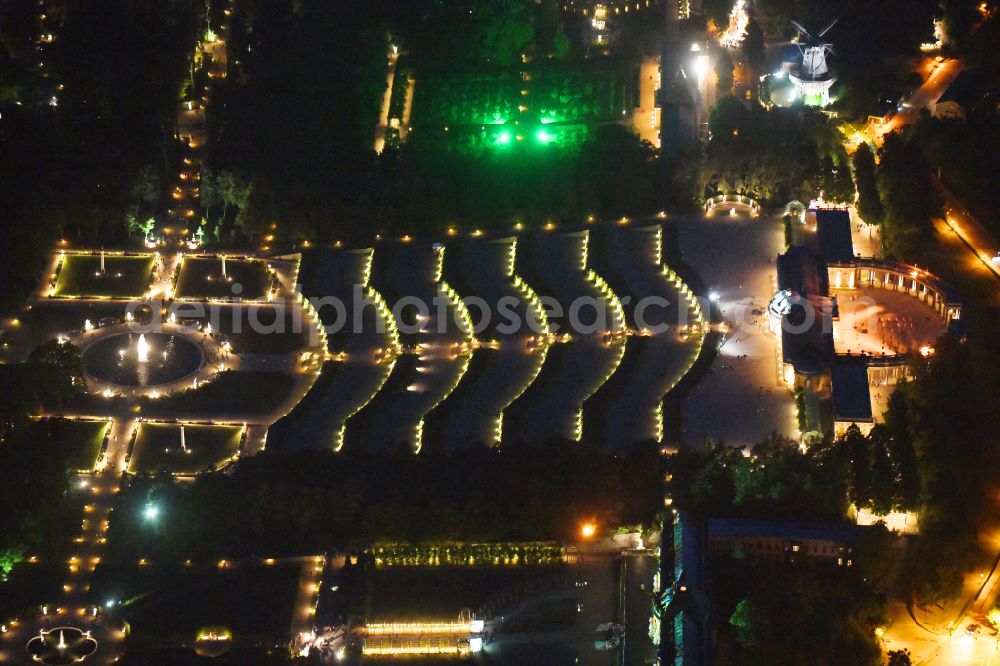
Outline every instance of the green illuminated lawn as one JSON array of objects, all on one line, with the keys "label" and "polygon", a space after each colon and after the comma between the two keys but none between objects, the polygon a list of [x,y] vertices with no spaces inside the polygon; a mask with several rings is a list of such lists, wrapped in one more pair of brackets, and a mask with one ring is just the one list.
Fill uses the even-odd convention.
[{"label": "green illuminated lawn", "polygon": [[522,75],[520,69],[488,73],[418,76],[411,123],[417,129],[412,138],[423,141],[432,141],[450,150],[475,153],[490,150],[551,148],[574,149],[586,141],[592,126],[621,121],[637,104],[632,76],[627,68],[616,65],[590,65],[544,65],[532,67]]},{"label": "green illuminated lawn", "polygon": [[226,275],[228,280],[222,278],[222,263],[220,258],[185,258],[179,275],[175,296],[179,299],[203,299],[207,298],[222,299],[237,298],[245,300],[256,300],[264,298],[270,286],[270,275],[265,264],[259,261],[254,261],[231,259],[226,259]]},{"label": "green illuminated lawn", "polygon": [[158,424],[142,423],[137,437],[129,471],[151,473],[164,469],[176,474],[196,474],[208,468],[215,468],[237,453],[243,430],[240,426],[185,425],[185,443],[190,453],[185,453],[181,447],[181,426],[174,424]]},{"label": "green illuminated lawn", "polygon": [[46,419],[35,424],[36,437],[54,441],[61,452],[60,457],[67,469],[74,471],[89,471],[96,465],[109,423],[104,420],[97,421],[85,420]]},{"label": "green illuminated lawn", "polygon": [[631,76],[627,68],[618,66],[601,66],[588,63],[585,70],[582,66],[535,66],[528,74],[529,78],[522,77],[520,69],[494,73],[417,77],[413,110],[414,126],[479,124],[502,124],[526,114],[554,122],[600,122],[619,119],[635,106],[630,85]]},{"label": "green illuminated lawn", "polygon": [[93,297],[138,298],[144,296],[150,283],[154,260],[153,256],[105,256],[105,273],[100,272],[101,261],[99,256],[67,254],[63,259],[53,295],[59,297]]}]

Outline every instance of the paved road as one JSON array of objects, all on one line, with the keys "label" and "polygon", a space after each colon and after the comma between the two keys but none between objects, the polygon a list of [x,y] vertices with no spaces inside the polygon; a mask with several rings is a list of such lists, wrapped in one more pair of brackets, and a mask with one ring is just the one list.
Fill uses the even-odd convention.
[{"label": "paved road", "polygon": [[656,147],[660,147],[659,129],[660,125],[660,112],[655,103],[655,92],[660,83],[659,58],[655,57],[646,57],[640,66],[639,77],[640,90],[639,97],[639,106],[635,111],[633,118],[634,128],[641,139],[649,142]]},{"label": "paved road", "polygon": [[881,126],[869,126],[875,140],[879,142],[884,135],[916,121],[920,116],[920,111],[925,108],[933,109],[937,100],[948,88],[965,66],[961,59],[946,60],[939,63],[930,58],[920,68],[922,74],[926,73],[925,81],[917,91],[903,102],[902,109],[893,116],[888,122]]},{"label": "paved road", "polygon": [[968,249],[996,278],[1000,280],[1000,266],[992,259],[1000,254],[1000,243],[961,203],[955,196],[940,180],[935,180],[944,198],[946,214],[945,222]]},{"label": "paved road", "polygon": [[394,46],[390,46],[387,56],[387,65],[386,88],[382,98],[379,116],[379,121],[376,126],[374,144],[374,149],[379,155],[383,151],[385,144],[385,136],[389,123],[389,117],[392,93],[397,69],[398,53],[398,48]]},{"label": "paved road", "polygon": [[658,563],[651,554],[628,554],[623,559],[623,577],[624,597],[622,606],[625,631],[622,664],[629,666],[656,663],[657,652],[649,637],[649,622],[652,610],[652,589],[654,576]]}]

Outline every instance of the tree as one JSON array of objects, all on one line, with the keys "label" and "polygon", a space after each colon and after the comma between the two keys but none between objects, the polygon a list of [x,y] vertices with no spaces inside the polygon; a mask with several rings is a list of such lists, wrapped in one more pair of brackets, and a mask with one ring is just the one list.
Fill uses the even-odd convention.
[{"label": "tree", "polygon": [[151,165],[146,165],[137,172],[133,180],[130,192],[129,211],[130,216],[138,217],[141,211],[155,207],[160,198],[160,179],[158,171]]},{"label": "tree", "polygon": [[717,89],[720,96],[731,94],[734,83],[734,65],[728,51],[724,49],[721,49],[716,52],[716,56],[714,70],[717,77]]},{"label": "tree", "polygon": [[729,619],[729,624],[736,630],[736,638],[740,645],[745,648],[752,649],[758,647],[759,639],[756,633],[761,629],[757,628],[766,620],[759,608],[750,599],[743,599],[737,605]]},{"label": "tree", "polygon": [[557,59],[563,59],[568,55],[570,46],[563,22],[559,5],[555,0],[544,0],[538,4],[536,11],[535,30],[537,34],[536,45],[537,50],[540,55],[551,55]]},{"label": "tree", "polygon": [[869,224],[883,224],[885,217],[885,211],[879,194],[876,176],[876,168],[874,155],[867,143],[861,143],[853,156],[854,173],[858,198],[857,207],[859,216]]},{"label": "tree", "polygon": [[996,385],[995,353],[992,343],[977,346],[972,353],[971,342],[964,343],[943,336],[936,344],[932,358],[915,362],[912,368],[913,380],[898,385],[885,420],[895,436],[903,429],[913,444],[919,475],[921,501],[920,534],[908,550],[904,562],[904,579],[913,590],[919,603],[926,604],[952,598],[961,592],[964,574],[983,560],[978,543],[979,525],[988,504],[981,500],[997,480],[990,462],[995,456],[995,435],[992,421],[981,416],[994,411],[995,399],[991,387]]},{"label": "tree", "polygon": [[33,350],[29,356],[29,362],[55,367],[74,385],[83,386],[84,366],[80,349],[71,343],[52,339]]},{"label": "tree", "polygon": [[896,387],[902,386],[903,390],[894,391],[889,397],[885,428],[888,432],[890,456],[894,466],[897,481],[896,494],[897,509],[905,511],[917,510],[920,500],[920,470],[912,436],[909,429],[909,419],[907,413],[905,381]]},{"label": "tree", "polygon": [[851,465],[851,479],[850,496],[853,503],[858,506],[869,506],[872,499],[873,489],[872,466],[872,455],[868,441],[856,425],[852,425],[847,431],[842,440],[842,445],[848,453]]},{"label": "tree", "polygon": [[872,461],[871,480],[871,500],[872,510],[878,515],[886,515],[899,505],[894,491],[897,486],[897,479],[893,463],[890,457],[889,432],[881,425],[876,425],[866,437]]},{"label": "tree", "polygon": [[5,582],[15,565],[24,560],[25,555],[24,548],[20,546],[12,547],[8,547],[0,549],[0,582]]},{"label": "tree", "polygon": [[754,17],[750,19],[747,29],[747,33],[742,45],[742,50],[744,57],[750,66],[757,70],[762,70],[766,65],[766,54],[765,37],[762,29],[759,23]]},{"label": "tree", "polygon": [[892,650],[888,652],[888,657],[887,666],[911,666],[912,663],[910,653],[908,649],[902,649],[900,650]]},{"label": "tree", "polygon": [[886,251],[890,256],[912,260],[933,236],[933,218],[942,216],[942,199],[935,186],[929,168],[918,146],[897,131],[886,136],[882,147],[879,152],[878,188],[886,210],[883,239]]},{"label": "tree", "polygon": [[221,206],[222,210],[219,225],[226,224],[230,207],[236,207],[242,210],[247,207],[253,187],[251,183],[243,179],[233,171],[228,169],[216,172],[207,170],[202,187],[204,191],[205,205],[209,207]]},{"label": "tree", "polygon": [[975,24],[979,17],[978,12],[979,0],[941,0],[941,5],[943,12],[943,23],[948,42],[957,46],[963,46],[970,35]]},{"label": "tree", "polygon": [[495,63],[506,66],[518,62],[535,40],[535,32],[532,19],[532,6],[524,0],[477,0],[470,11],[472,28],[469,32],[469,55],[478,61]]}]

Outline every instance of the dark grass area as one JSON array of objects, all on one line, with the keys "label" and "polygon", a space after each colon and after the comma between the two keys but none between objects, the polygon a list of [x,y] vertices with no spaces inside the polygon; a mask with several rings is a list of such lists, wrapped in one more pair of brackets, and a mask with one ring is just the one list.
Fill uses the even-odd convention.
[{"label": "dark grass area", "polygon": [[368,619],[374,621],[421,619],[455,620],[462,608],[477,609],[493,595],[524,581],[550,575],[560,570],[561,565],[546,567],[394,567],[379,568],[371,571],[372,593]]},{"label": "dark grass area", "polygon": [[293,352],[306,346],[308,339],[305,322],[297,318],[288,309],[268,304],[247,304],[241,305],[213,304],[208,306],[207,310],[199,313],[207,316],[186,316],[185,307],[178,308],[177,316],[179,320],[195,319],[204,324],[211,324],[213,330],[229,336],[234,352],[238,354],[283,354]]},{"label": "dark grass area", "polygon": [[426,450],[431,451],[434,447],[443,445],[443,437],[446,425],[454,414],[462,407],[473,393],[474,388],[489,371],[497,354],[489,348],[481,348],[473,351],[468,368],[453,391],[446,399],[426,416],[424,430],[424,439]]},{"label": "dark grass area", "polygon": [[[129,645],[127,652],[117,664],[123,666],[288,666],[287,651],[260,647],[234,648],[219,657],[203,657],[196,654],[192,648],[182,647],[157,647],[134,645]],[[370,664],[366,659],[365,664]],[[425,666],[422,662],[419,666]]]},{"label": "dark grass area", "polygon": [[142,405],[143,415],[168,418],[177,414],[240,418],[267,415],[291,393],[296,379],[284,373],[263,371],[227,371],[218,375],[210,382],[206,382],[198,388],[154,400],[144,399]]},{"label": "dark grass area", "polygon": [[368,435],[376,420],[384,414],[386,407],[392,403],[404,390],[417,374],[415,369],[419,360],[413,355],[404,355],[397,360],[387,380],[382,388],[366,406],[347,422],[344,442],[368,442]]},{"label": "dark grass area", "polygon": [[95,255],[65,255],[56,285],[55,296],[76,297],[101,296],[123,298],[138,298],[144,295],[149,285],[154,261],[153,257],[105,256],[105,273],[98,275],[100,271],[100,257]]},{"label": "dark grass area", "polygon": [[61,419],[45,419],[37,423],[35,429],[36,437],[51,440],[62,453],[61,458],[65,463],[67,469],[73,471],[90,471],[96,463],[109,425],[108,421],[73,420]]},{"label": "dark grass area", "polygon": [[226,273],[228,280],[222,279],[221,258],[185,258],[178,277],[175,293],[178,299],[198,299],[207,298],[226,299],[236,297],[243,299],[260,299],[264,297],[269,287],[271,277],[264,262],[226,258]]},{"label": "dark grass area", "polygon": [[173,473],[194,474],[217,466],[237,453],[243,429],[239,426],[215,426],[185,425],[185,442],[190,453],[185,453],[180,446],[180,426],[173,424],[153,424],[145,423],[141,425],[129,471],[152,473],[164,468]]},{"label": "dark grass area", "polygon": [[315,426],[305,431],[305,436],[317,442],[329,431],[329,427],[316,427],[312,415],[323,408],[327,392],[334,382],[341,364],[333,361],[324,363],[319,376],[302,400],[295,405],[289,413],[270,426],[268,430],[268,446],[280,449],[290,450],[302,445],[299,438],[303,437],[303,423]]},{"label": "dark grass area", "polygon": [[[7,362],[17,362],[25,360],[32,350],[41,344],[56,337],[60,334],[67,334],[71,331],[83,331],[87,318],[96,326],[101,319],[107,317],[124,318],[126,304],[121,302],[95,301],[85,302],[53,299],[33,303],[31,309],[18,314],[19,325],[15,327],[8,327],[2,335],[2,339],[8,346],[0,349],[0,358]],[[79,338],[70,340],[75,344],[79,344]]]},{"label": "dark grass area", "polygon": [[37,563],[33,564],[25,561],[15,566],[5,582],[0,582],[0,622],[5,622],[15,615],[24,613],[39,605],[57,602],[63,597],[63,586],[68,576],[68,569],[65,562]]},{"label": "dark grass area", "polygon": [[130,623],[132,640],[139,644],[192,643],[200,629],[211,627],[226,627],[233,633],[234,645],[245,645],[264,640],[287,641],[302,564],[296,562],[271,566],[246,565],[223,569],[212,566],[170,566],[100,565],[95,573],[90,598],[97,605],[113,600],[122,602],[113,609]]}]

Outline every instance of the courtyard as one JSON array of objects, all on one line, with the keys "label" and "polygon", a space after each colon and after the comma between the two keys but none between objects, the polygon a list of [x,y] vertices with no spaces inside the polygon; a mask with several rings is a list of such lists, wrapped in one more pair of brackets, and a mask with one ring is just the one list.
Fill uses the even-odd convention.
[{"label": "courtyard", "polygon": [[837,298],[840,317],[834,320],[834,340],[836,353],[848,354],[893,355],[919,352],[923,349],[932,348],[937,338],[946,332],[946,324],[933,309],[907,293],[882,289],[865,288],[853,290],[833,290],[831,294]]},{"label": "courtyard", "polygon": [[754,219],[744,215],[678,218],[677,225],[681,258],[700,275],[709,294],[717,296],[715,304],[726,323],[726,332],[718,354],[706,373],[685,397],[683,422],[684,444],[697,447],[707,438],[734,446],[752,446],[774,432],[794,439],[798,438],[795,407],[792,395],[778,384],[775,343],[769,332],[765,308],[774,291],[773,279],[775,257],[784,250],[782,221],[765,215]]}]

